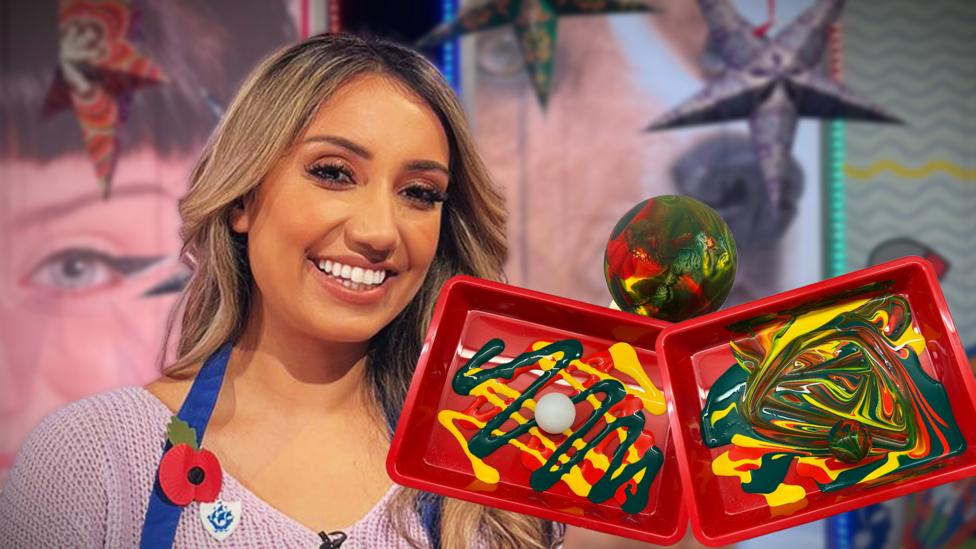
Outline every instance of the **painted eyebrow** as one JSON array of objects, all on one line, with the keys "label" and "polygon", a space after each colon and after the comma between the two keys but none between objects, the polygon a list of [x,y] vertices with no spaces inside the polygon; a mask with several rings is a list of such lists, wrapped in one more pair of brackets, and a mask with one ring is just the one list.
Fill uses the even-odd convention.
[{"label": "painted eyebrow", "polygon": [[7,227],[17,227],[34,225],[65,216],[93,204],[102,203],[108,203],[112,200],[133,196],[153,195],[162,197],[174,202],[178,199],[170,194],[161,186],[153,183],[138,183],[129,185],[122,183],[117,189],[113,190],[109,199],[105,200],[100,191],[90,192],[75,198],[53,204],[30,209],[16,216]]}]

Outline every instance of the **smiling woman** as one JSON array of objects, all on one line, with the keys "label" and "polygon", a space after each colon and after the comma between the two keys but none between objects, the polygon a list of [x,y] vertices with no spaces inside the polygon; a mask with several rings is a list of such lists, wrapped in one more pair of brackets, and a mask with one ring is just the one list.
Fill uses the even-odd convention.
[{"label": "smiling woman", "polygon": [[444,199],[449,179],[449,146],[439,118],[410,88],[384,75],[368,74],[354,77],[327,100],[296,147],[275,163],[252,197],[232,214],[232,226],[238,233],[247,233],[251,269],[260,291],[261,306],[275,306],[298,327],[306,326],[316,339],[337,341],[352,340],[365,342],[403,310],[420,287],[437,248]]},{"label": "smiling woman", "polygon": [[[0,534],[25,546],[71,545],[100,546],[202,546],[232,534],[242,546],[332,546],[347,538],[347,546],[546,547],[560,534],[549,522],[391,486],[383,462],[440,288],[449,277],[460,273],[497,280],[506,254],[503,204],[477,154],[458,100],[435,68],[418,54],[386,42],[323,34],[276,53],[259,66],[243,85],[192,172],[190,189],[180,203],[184,259],[194,272],[184,295],[176,355],[162,378],[146,387],[118,390],[76,403],[51,416],[28,440],[0,500]],[[220,485],[216,501],[208,487]],[[160,463],[159,447],[168,448]]]}]

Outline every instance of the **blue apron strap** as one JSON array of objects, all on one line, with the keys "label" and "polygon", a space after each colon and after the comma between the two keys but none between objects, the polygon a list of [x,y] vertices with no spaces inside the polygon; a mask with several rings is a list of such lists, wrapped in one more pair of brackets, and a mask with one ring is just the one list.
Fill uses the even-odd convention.
[{"label": "blue apron strap", "polygon": [[[198,373],[177,415],[181,419],[189,424],[196,432],[198,445],[202,445],[205,430],[212,414],[224,376],[233,345],[228,342],[208,358]],[[168,501],[164,495],[158,481],[158,466],[142,531],[140,549],[164,549],[172,547],[180,517],[183,508]],[[163,452],[169,449],[172,445],[166,440]]]},{"label": "blue apron strap", "polygon": [[441,545],[440,532],[440,526],[443,498],[433,494],[425,493],[421,495],[420,506],[420,513],[421,523],[427,535],[433,549],[440,549]]}]

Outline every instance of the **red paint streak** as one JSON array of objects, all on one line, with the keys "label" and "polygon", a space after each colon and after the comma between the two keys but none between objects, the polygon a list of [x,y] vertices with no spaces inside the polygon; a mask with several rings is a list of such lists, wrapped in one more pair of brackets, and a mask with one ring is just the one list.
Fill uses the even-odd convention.
[{"label": "red paint streak", "polygon": [[634,276],[641,279],[650,278],[657,276],[665,270],[664,267],[649,257],[644,257],[641,261],[634,260],[636,264],[634,268]]},{"label": "red paint streak", "polygon": [[697,296],[702,296],[703,293],[699,284],[688,274],[681,275],[681,281],[688,289],[691,293]]},{"label": "red paint streak", "polygon": [[801,462],[797,462],[795,466],[797,474],[802,476],[811,478],[818,483],[823,484],[829,484],[832,480],[828,474],[828,473],[819,467]]},{"label": "red paint streak", "polygon": [[[923,425],[921,415],[931,418],[933,422],[937,422],[942,419],[925,398],[920,389],[913,383],[909,382],[907,385],[911,394],[911,398],[916,404],[916,418],[919,426]],[[920,436],[915,448],[910,453],[910,457],[922,457],[927,453],[931,447],[928,430],[920,427],[919,432]],[[933,429],[939,440],[944,454],[948,449],[948,442],[940,429]],[[902,379],[911,379],[902,365],[899,366]],[[920,454],[915,451],[920,448],[926,451]]]},{"label": "red paint streak", "polygon": [[[545,446],[540,438],[535,436],[531,436],[527,444],[527,447],[540,453],[545,460],[551,457],[553,450]],[[523,452],[521,455],[521,463],[530,470],[534,471],[541,467],[544,462],[540,463],[536,457],[528,453]]]},{"label": "red paint streak", "polygon": [[580,465],[581,473],[585,481],[592,486],[601,479],[604,473],[593,464],[591,460],[585,458]]},{"label": "red paint streak", "polygon": [[627,495],[636,493],[637,487],[637,481],[630,479],[621,485],[615,493],[614,498],[621,506],[626,501]]},{"label": "red paint streak", "polygon": [[608,413],[615,417],[620,418],[631,415],[644,408],[641,400],[633,395],[627,394],[623,400],[611,408]]},{"label": "red paint streak", "polygon": [[891,417],[893,413],[893,398],[886,385],[882,383],[881,385],[882,399],[882,409],[885,415],[886,419]]},{"label": "red paint streak", "polygon": [[761,457],[769,453],[783,452],[783,450],[775,448],[762,448],[742,447],[733,445],[728,452],[729,458],[731,461],[736,462],[743,460],[753,460]]},{"label": "red paint streak", "polygon": [[595,369],[604,373],[608,373],[612,370],[614,365],[612,359],[612,357],[608,351],[602,351],[580,360]]},{"label": "red paint streak", "polygon": [[829,375],[829,379],[835,383],[842,386],[846,389],[850,391],[855,389],[855,385],[847,378],[843,376],[839,375]]},{"label": "red paint streak", "polygon": [[[477,396],[462,413],[485,423],[500,413],[515,399],[500,393],[490,387],[486,387],[487,392],[505,402],[503,406],[495,404],[485,396]],[[540,434],[527,434],[526,448],[539,453],[545,461],[553,455],[553,450],[545,444],[545,440],[556,446],[560,445],[566,438],[562,435],[545,435]],[[608,349],[577,359],[582,363],[600,372],[607,373],[614,369],[614,362]],[[643,408],[643,402],[638,398],[629,394],[620,402],[606,412],[616,417],[623,417]],[[582,387],[581,391],[588,389],[600,380],[599,376],[581,371],[578,365],[571,363],[562,370],[565,374],[577,379]],[[583,478],[591,485],[599,481],[606,473],[597,467],[589,457],[584,457],[579,464]],[[632,449],[641,455],[647,452],[655,443],[652,433],[641,432],[634,442]],[[619,441],[616,437],[606,437],[594,447],[593,451],[609,458]],[[525,374],[534,375],[531,370],[542,369],[538,361],[517,369],[509,380],[497,380],[497,382],[507,386]],[[522,450],[520,454],[520,462],[532,472],[543,466],[535,454]],[[636,492],[637,482],[631,481],[622,485],[616,493],[616,499],[621,503],[625,500],[626,494]],[[478,429],[477,425],[467,420],[457,420],[456,424],[463,429]],[[551,377],[539,391],[540,392],[566,376],[557,374]],[[525,352],[533,352],[533,345],[527,345]],[[582,382],[573,374],[582,374]]]}]

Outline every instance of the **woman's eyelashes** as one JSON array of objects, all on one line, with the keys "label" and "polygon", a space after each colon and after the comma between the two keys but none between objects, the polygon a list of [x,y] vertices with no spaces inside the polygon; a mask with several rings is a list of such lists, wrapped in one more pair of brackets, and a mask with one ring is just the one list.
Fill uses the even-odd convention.
[{"label": "woman's eyelashes", "polygon": [[431,186],[424,184],[411,184],[405,188],[402,192],[408,199],[426,208],[431,208],[437,204],[447,201],[447,194]]},{"label": "woman's eyelashes", "polygon": [[339,186],[343,186],[355,183],[352,171],[344,164],[340,162],[319,162],[310,166],[307,170],[309,174],[327,185]]},{"label": "woman's eyelashes", "polygon": [[[356,185],[357,181],[354,172],[345,163],[337,161],[318,161],[307,168],[307,173],[326,186],[332,188],[338,188]],[[398,191],[412,204],[423,209],[429,209],[447,200],[447,193],[439,190],[435,184],[424,182],[411,182]]]}]

